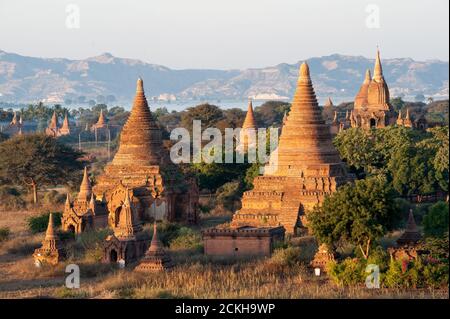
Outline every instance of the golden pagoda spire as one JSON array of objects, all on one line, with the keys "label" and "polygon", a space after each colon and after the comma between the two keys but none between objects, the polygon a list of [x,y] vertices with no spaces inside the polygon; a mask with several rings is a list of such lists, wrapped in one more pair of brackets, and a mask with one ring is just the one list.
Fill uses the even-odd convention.
[{"label": "golden pagoda spire", "polygon": [[402,126],[403,124],[402,114],[401,110],[399,110],[398,115],[396,122],[396,123],[398,126]]},{"label": "golden pagoda spire", "polygon": [[90,198],[92,191],[91,184],[88,176],[87,167],[85,167],[84,170],[83,178],[82,182],[80,186],[80,190],[78,196],[78,200],[81,201],[86,201]]},{"label": "golden pagoda spire", "polygon": [[248,108],[245,119],[242,126],[243,129],[256,129],[257,127],[255,119],[253,110],[252,101],[253,100],[249,99]]},{"label": "golden pagoda spire", "polygon": [[407,108],[405,118],[403,122],[405,127],[412,127],[412,122],[410,117],[409,108]]},{"label": "golden pagoda spire", "polygon": [[371,80],[371,74],[370,69],[367,69],[365,74],[365,78],[363,82],[363,84],[369,84]]},{"label": "golden pagoda spire", "polygon": [[380,82],[384,80],[380,56],[380,52],[378,48],[377,49],[377,53],[375,62],[374,71],[373,80],[377,82]]},{"label": "golden pagoda spire", "polygon": [[46,232],[45,239],[46,241],[51,240],[55,240],[57,239],[57,235],[56,237],[54,230],[53,213],[50,213],[49,216],[48,226]]},{"label": "golden pagoda spire", "polygon": [[50,122],[49,127],[51,129],[57,129],[58,127],[58,119],[56,113],[56,111],[54,111]]},{"label": "golden pagoda spire", "polygon": [[119,148],[111,164],[121,166],[125,165],[144,166],[161,165],[161,157],[162,143],[161,132],[153,119],[144,93],[143,82],[141,78],[137,79],[136,93],[133,105],[128,119],[122,130],[120,137],[120,143]]},{"label": "golden pagoda spire", "polygon": [[275,175],[295,174],[294,166],[305,166],[309,163],[340,163],[339,155],[332,144],[332,140],[328,126],[322,116],[322,109],[318,104],[310,76],[310,72],[308,64],[305,61],[300,67],[296,90],[293,98],[292,105],[285,124],[282,129],[279,141],[278,150],[278,163],[270,162],[278,167]]},{"label": "golden pagoda spire", "polygon": [[101,108],[100,113],[98,120],[96,124],[97,127],[101,127],[105,125],[106,121],[103,111],[103,108],[102,110]]},{"label": "golden pagoda spire", "polygon": [[69,194],[68,192],[66,196],[65,207],[66,209],[70,209],[71,208],[71,204]]},{"label": "golden pagoda spire", "polygon": [[66,135],[70,134],[70,130],[68,116],[67,112],[65,112],[64,121],[63,119],[63,124],[60,130],[61,135]]}]

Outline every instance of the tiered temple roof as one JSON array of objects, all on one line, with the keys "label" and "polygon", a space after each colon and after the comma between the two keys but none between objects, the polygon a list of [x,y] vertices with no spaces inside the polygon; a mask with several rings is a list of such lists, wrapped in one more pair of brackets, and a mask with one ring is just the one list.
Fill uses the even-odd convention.
[{"label": "tiered temple roof", "polygon": [[300,68],[300,74],[290,112],[283,126],[277,150],[270,155],[270,163],[266,167],[264,175],[256,177],[254,181],[254,189],[244,193],[242,204],[242,209],[235,214],[231,223],[232,227],[248,226],[265,227],[284,226],[287,233],[293,233],[297,226],[306,226],[305,214],[316,204],[322,201],[324,196],[336,190],[336,188],[348,180],[345,167],[332,143],[329,127],[323,119],[313,88],[308,65],[304,62]]},{"label": "tiered temple roof", "polygon": [[257,126],[255,118],[252,104],[252,100],[249,100],[248,107],[248,108],[245,119],[242,126],[243,129],[257,129]]},{"label": "tiered temple roof", "polygon": [[419,230],[417,228],[412,210],[410,209],[407,223],[406,228],[404,232],[396,242],[400,245],[405,245],[414,244],[418,242],[422,237]]},{"label": "tiered temple roof", "polygon": [[391,108],[389,104],[389,90],[384,78],[382,68],[379,49],[377,53],[375,62],[373,78],[368,87],[367,97],[368,101],[367,108],[375,110],[384,110],[389,111]]}]

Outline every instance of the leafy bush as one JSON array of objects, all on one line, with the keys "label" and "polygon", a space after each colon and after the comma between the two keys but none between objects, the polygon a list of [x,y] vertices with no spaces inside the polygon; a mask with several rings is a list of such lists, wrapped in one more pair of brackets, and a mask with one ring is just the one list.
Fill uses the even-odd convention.
[{"label": "leafy bush", "polygon": [[5,227],[1,227],[3,228],[0,228],[0,242],[7,240],[9,238],[10,232],[9,228]]},{"label": "leafy bush", "polygon": [[217,189],[216,194],[217,203],[221,205],[228,210],[233,212],[238,208],[239,202],[242,195],[242,191],[240,182],[236,181],[226,183]]},{"label": "leafy bush", "polygon": [[329,275],[334,282],[341,286],[356,285],[364,283],[367,274],[365,273],[366,263],[357,258],[347,258],[340,262],[329,262],[327,269]]},{"label": "leafy bush", "polygon": [[298,247],[287,247],[289,248],[281,249],[276,249],[272,255],[270,259],[270,263],[271,263],[282,266],[291,266],[298,265],[302,260],[301,256],[302,258],[301,249]]},{"label": "leafy bush", "polygon": [[[48,213],[43,213],[38,216],[30,217],[28,220],[28,227],[31,232],[35,234],[36,233],[44,232],[47,228],[49,219],[50,212],[46,212]],[[53,214],[53,218],[54,226],[57,227],[61,225],[61,221],[62,213],[60,212],[56,212],[54,213]]]},{"label": "leafy bush", "polygon": [[170,247],[177,249],[189,249],[202,250],[203,247],[201,235],[197,232],[189,228],[185,227],[181,227],[177,232],[177,237],[176,237],[170,241]]},{"label": "leafy bush", "polygon": [[438,237],[443,236],[446,231],[448,231],[449,225],[449,207],[448,203],[442,202],[438,202],[429,208],[428,213],[424,216],[423,221],[424,231],[426,236],[431,236]]}]

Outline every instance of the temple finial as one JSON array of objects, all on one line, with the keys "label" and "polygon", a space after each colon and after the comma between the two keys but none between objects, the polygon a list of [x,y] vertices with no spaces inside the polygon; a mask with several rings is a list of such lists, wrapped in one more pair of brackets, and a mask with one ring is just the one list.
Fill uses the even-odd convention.
[{"label": "temple finial", "polygon": [[373,79],[378,82],[382,80],[383,79],[382,64],[381,66],[380,52],[377,46],[377,53],[375,62]]},{"label": "temple finial", "polygon": [[47,228],[45,238],[47,240],[55,239],[56,238],[54,230],[53,213],[50,213],[49,215],[49,219]]}]

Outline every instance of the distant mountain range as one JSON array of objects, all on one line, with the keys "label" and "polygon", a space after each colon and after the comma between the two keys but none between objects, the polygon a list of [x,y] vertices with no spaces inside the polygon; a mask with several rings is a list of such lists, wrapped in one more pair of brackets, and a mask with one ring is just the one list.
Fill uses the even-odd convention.
[{"label": "distant mountain range", "polygon": [[[299,63],[293,64],[282,63],[274,66],[241,70],[227,70],[195,69],[175,70],[167,67],[148,63],[138,60],[115,57],[108,53],[82,60],[72,60],[60,58],[42,58],[28,57],[6,52],[0,50],[0,101],[23,103],[42,101],[49,103],[63,103],[70,100],[74,103],[82,103],[92,100],[102,103],[105,99],[116,102],[125,101],[129,104],[134,94],[136,80],[140,75],[144,80],[147,97],[156,99],[201,100],[223,99],[234,100],[252,97],[259,99],[280,99],[292,97],[297,80]],[[419,94],[429,96],[447,98],[449,94],[449,62],[434,60],[419,62],[408,58],[382,59],[384,74],[392,96],[413,96]],[[335,54],[328,56],[308,58],[316,94],[321,97],[353,97],[357,92],[367,68],[373,69],[374,60],[359,56],[349,56]]]}]

